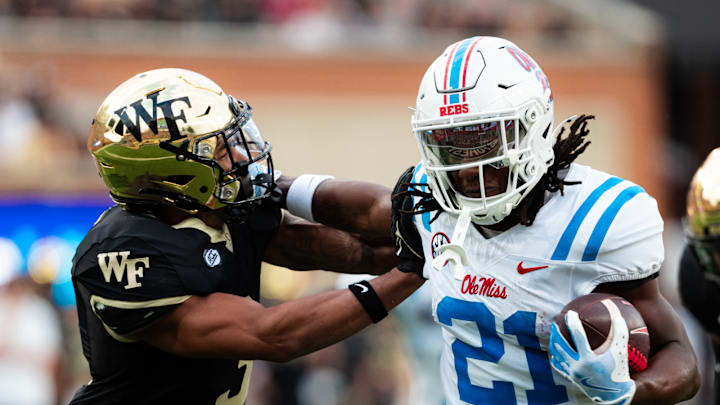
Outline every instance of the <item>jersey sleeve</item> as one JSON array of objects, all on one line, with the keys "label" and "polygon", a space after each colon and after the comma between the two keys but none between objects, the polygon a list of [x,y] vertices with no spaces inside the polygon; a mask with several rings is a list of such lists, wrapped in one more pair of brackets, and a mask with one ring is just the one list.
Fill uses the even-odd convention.
[{"label": "jersey sleeve", "polygon": [[624,190],[604,212],[590,237],[586,250],[588,256],[596,255],[596,261],[598,268],[598,284],[609,282],[636,280],[648,278],[659,271],[664,259],[664,250],[662,237],[663,229],[663,221],[659,213],[656,200],[647,194],[638,185]]},{"label": "jersey sleeve", "polygon": [[76,263],[73,277],[80,296],[85,300],[110,334],[120,341],[125,336],[142,330],[173,310],[192,295],[193,291],[186,287],[175,266],[165,255],[145,241],[137,238],[128,237],[103,241],[91,247]]}]

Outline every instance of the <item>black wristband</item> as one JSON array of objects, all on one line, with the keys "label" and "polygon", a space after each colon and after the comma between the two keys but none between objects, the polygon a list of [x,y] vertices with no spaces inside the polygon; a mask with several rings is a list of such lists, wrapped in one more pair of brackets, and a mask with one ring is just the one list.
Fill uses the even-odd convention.
[{"label": "black wristband", "polygon": [[373,323],[376,323],[380,321],[388,315],[388,313],[382,302],[373,288],[367,280],[348,285],[349,290],[353,293],[370,317]]}]

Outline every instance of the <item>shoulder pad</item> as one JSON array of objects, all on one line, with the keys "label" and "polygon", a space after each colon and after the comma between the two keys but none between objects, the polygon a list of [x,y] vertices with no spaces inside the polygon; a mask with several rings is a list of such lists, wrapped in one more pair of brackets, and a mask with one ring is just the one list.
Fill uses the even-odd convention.
[{"label": "shoulder pad", "polygon": [[98,270],[102,263],[98,258],[98,254],[107,253],[102,258],[108,263],[118,262],[119,267],[124,257],[120,252],[130,252],[126,258],[130,264],[135,263],[142,265],[142,261],[134,262],[133,259],[147,257],[153,270],[152,274],[145,272],[143,280],[149,283],[149,278],[159,274],[158,266],[163,265],[184,288],[184,292],[203,295],[213,292],[220,281],[220,273],[206,271],[213,266],[213,262],[208,262],[206,257],[216,252],[222,257],[231,254],[232,246],[223,239],[212,240],[208,233],[194,227],[170,226],[150,216],[128,212],[118,208],[110,210],[92,229],[78,247],[74,260],[73,274],[78,275],[82,272],[94,267]]},{"label": "shoulder pad", "polygon": [[191,296],[192,291],[185,286],[174,267],[165,256],[144,241],[134,238],[117,238],[95,244],[80,257],[76,257],[73,269],[73,281],[79,291],[78,298],[89,301],[84,304],[90,305],[110,334],[123,335],[137,331],[147,326]]},{"label": "shoulder pad", "polygon": [[602,282],[619,281],[644,278],[658,270],[664,258],[662,240],[663,222],[659,214],[656,201],[639,186],[616,177],[606,177],[598,185],[593,184],[579,200],[553,251],[551,259],[578,262],[597,263]]}]

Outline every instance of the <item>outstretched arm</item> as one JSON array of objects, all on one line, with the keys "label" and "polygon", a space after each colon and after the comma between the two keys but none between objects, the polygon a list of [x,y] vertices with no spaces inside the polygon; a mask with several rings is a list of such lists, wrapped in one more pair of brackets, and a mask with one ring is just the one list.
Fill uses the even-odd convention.
[{"label": "outstretched arm", "polygon": [[[367,182],[346,180],[329,179],[319,183],[312,196],[312,214],[314,221],[355,234],[365,240],[388,244],[392,243],[389,232],[390,210],[390,189],[380,185]],[[291,186],[296,179],[295,177],[282,176],[278,180],[278,186],[283,192],[282,206],[287,207],[286,197]]]},{"label": "outstretched arm", "polygon": [[[190,298],[147,330],[135,336],[158,348],[181,356],[279,361],[284,362],[339,342],[371,324],[371,319],[351,291],[345,289],[327,292],[266,308],[251,299],[222,293],[214,293],[204,297],[196,296]],[[424,281],[416,275],[394,270],[370,282],[386,309],[390,310],[421,286]]]},{"label": "outstretched arm", "polygon": [[[386,270],[397,265],[400,270],[422,274],[424,262],[420,237],[408,211],[413,211],[413,196],[407,191],[415,168],[410,166],[399,178],[392,193],[396,198],[392,201],[390,190],[382,186],[366,182],[337,180],[306,175],[297,182],[302,186],[294,190],[295,210],[324,224],[313,223],[287,214],[283,224],[266,254],[266,261],[295,269],[314,269],[319,268],[349,273],[362,273],[381,274]],[[283,176],[277,181],[283,193],[283,205],[287,204],[287,193],[297,178]]]},{"label": "outstretched arm", "polygon": [[621,288],[618,284],[610,283],[601,285],[594,291],[620,295],[632,303],[642,315],[648,328],[651,339],[651,351],[647,369],[633,377],[637,388],[632,404],[673,404],[693,397],[699,388],[700,376],[694,351],[690,343],[682,323],[675,312],[659,291],[657,280],[650,280],[635,288]]},{"label": "outstretched arm", "polygon": [[[353,234],[317,223],[312,223],[285,212],[282,224],[267,247],[264,256],[266,262],[296,270],[311,270],[320,269],[338,272],[356,274],[383,274],[397,265],[400,261],[395,255],[394,248],[388,244],[371,245],[368,241],[362,240]],[[386,234],[390,235],[389,226]]]}]

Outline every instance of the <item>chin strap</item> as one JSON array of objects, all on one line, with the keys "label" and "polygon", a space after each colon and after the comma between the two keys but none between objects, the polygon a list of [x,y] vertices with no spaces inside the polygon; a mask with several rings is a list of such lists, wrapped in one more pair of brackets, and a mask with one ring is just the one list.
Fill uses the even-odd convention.
[{"label": "chin strap", "polygon": [[453,232],[451,243],[442,245],[438,248],[438,254],[433,260],[432,265],[437,270],[441,270],[448,261],[453,261],[454,265],[453,273],[456,280],[462,280],[465,274],[465,268],[469,263],[466,252],[463,247],[464,241],[470,225],[471,213],[471,208],[467,207],[463,207]]}]

